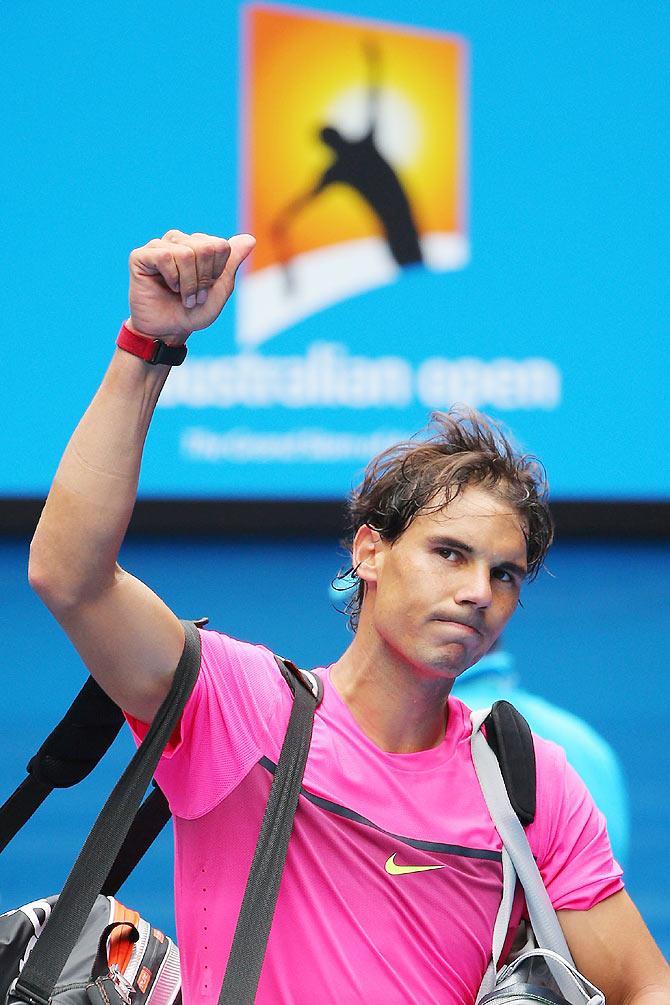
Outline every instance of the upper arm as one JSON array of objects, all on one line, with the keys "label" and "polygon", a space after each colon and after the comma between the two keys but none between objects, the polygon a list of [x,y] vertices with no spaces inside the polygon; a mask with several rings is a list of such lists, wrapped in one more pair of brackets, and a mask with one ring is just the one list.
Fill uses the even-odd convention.
[{"label": "upper arm", "polygon": [[556,913],[578,969],[605,994],[608,1005],[617,1005],[646,989],[662,989],[670,1002],[670,969],[630,897],[623,889],[587,910],[561,910]]},{"label": "upper arm", "polygon": [[[156,773],[157,780],[168,799],[173,813],[181,818],[194,819],[207,813],[231,792],[264,754],[276,763],[280,754],[292,705],[290,690],[284,681],[272,653],[263,646],[239,641],[217,631],[201,631],[201,669],[198,679]],[[146,730],[131,719],[130,724],[139,740],[146,735]]]},{"label": "upper arm", "polygon": [[91,674],[111,698],[128,713],[144,722],[150,722],[169,690],[184,644],[184,630],[178,618],[160,598],[143,583],[117,566],[112,583],[89,599],[80,599],[77,604],[54,612]]}]

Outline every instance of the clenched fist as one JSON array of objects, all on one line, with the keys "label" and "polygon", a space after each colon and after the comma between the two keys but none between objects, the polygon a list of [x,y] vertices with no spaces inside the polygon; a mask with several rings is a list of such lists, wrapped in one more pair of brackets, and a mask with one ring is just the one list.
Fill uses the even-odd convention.
[{"label": "clenched fist", "polygon": [[199,233],[189,235],[176,230],[170,230],[160,239],[155,239],[131,253],[129,261],[130,277],[130,327],[142,334],[160,338],[168,344],[182,345],[193,331],[205,328],[215,321],[232,292],[237,269],[254,247],[255,239],[249,235],[237,235],[228,240]]}]

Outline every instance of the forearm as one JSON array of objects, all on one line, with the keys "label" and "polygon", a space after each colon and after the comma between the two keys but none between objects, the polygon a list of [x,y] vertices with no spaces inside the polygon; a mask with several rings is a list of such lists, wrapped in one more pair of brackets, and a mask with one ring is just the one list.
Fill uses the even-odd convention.
[{"label": "forearm", "polygon": [[563,910],[558,912],[559,921],[578,969],[605,994],[607,1005],[670,1005],[670,969],[634,904],[625,890],[621,890],[585,911]]},{"label": "forearm", "polygon": [[113,583],[116,570],[116,560],[135,502],[143,447],[155,405],[169,370],[167,366],[152,366],[129,354],[117,349],[100,388],[69,442],[59,466],[31,546],[30,580],[51,609],[65,608],[84,599],[91,599]]}]

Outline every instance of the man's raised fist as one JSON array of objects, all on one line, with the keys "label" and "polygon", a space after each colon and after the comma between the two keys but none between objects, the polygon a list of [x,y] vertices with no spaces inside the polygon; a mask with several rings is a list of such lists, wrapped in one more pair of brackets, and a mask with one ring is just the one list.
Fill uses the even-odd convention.
[{"label": "man's raised fist", "polygon": [[228,240],[200,233],[188,235],[177,230],[170,230],[160,239],[155,239],[131,253],[129,260],[130,278],[130,313],[129,327],[142,334],[160,338],[168,344],[183,344],[192,331],[206,328],[215,321],[232,292],[237,269],[254,247],[255,239],[248,234],[236,235]]}]

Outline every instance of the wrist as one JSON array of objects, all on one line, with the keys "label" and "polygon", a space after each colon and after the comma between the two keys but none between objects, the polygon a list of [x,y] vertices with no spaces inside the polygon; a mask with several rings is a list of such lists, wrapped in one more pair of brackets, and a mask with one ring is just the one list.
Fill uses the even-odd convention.
[{"label": "wrist", "polygon": [[192,332],[188,331],[184,332],[179,331],[162,333],[159,335],[146,331],[134,322],[132,315],[124,321],[124,325],[132,332],[146,338],[154,339],[158,338],[162,341],[169,345],[180,346],[184,344]]},{"label": "wrist", "polygon": [[138,357],[151,365],[161,364],[170,366],[179,365],[184,361],[187,353],[186,345],[182,342],[171,344],[162,339],[155,336],[146,334],[133,325],[130,319],[121,326],[116,342],[117,346],[125,352]]}]

